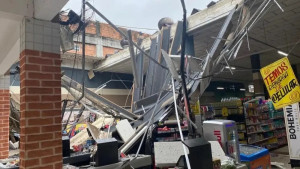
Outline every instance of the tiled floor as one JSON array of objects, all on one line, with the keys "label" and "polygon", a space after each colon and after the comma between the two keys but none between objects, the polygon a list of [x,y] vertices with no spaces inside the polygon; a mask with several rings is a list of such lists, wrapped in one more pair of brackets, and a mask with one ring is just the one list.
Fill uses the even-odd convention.
[{"label": "tiled floor", "polygon": [[[291,169],[291,167],[289,163],[290,159],[289,158],[289,153],[288,146],[286,146],[272,151],[270,152],[271,154],[271,162],[276,162],[280,164],[284,164],[283,165],[282,167],[285,169]],[[278,168],[272,167],[272,169],[276,169]]]}]

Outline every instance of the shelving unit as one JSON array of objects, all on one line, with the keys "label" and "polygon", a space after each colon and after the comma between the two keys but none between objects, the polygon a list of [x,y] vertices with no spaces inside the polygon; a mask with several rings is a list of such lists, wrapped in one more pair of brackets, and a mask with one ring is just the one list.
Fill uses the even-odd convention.
[{"label": "shelving unit", "polygon": [[283,110],[275,110],[273,106],[272,102],[266,101],[261,101],[261,103],[258,103],[258,100],[249,101],[244,104],[244,108],[246,127],[246,133],[247,143],[250,144],[259,146],[264,147],[270,149],[274,149],[287,144],[285,128]]},{"label": "shelving unit", "polygon": [[[242,144],[250,144],[259,146],[264,147],[270,149],[275,149],[287,144],[283,110],[275,110],[273,106],[272,102],[266,101],[262,101],[258,104],[259,100],[252,100],[244,103],[240,100],[237,100],[221,102],[213,103],[209,104],[207,110],[208,110],[210,119],[224,119],[236,121],[237,129],[239,136],[239,142]],[[213,118],[212,117],[212,111],[213,113]]]},{"label": "shelving unit", "polygon": [[[173,123],[175,124],[159,124],[155,130],[154,132],[155,136],[155,141],[161,142],[160,141],[166,142],[173,141],[178,141],[182,140],[180,138],[179,130],[177,124],[178,123]],[[181,128],[183,135],[185,139],[188,137],[188,128],[185,126],[181,126]]]},{"label": "shelving unit", "polygon": [[238,134],[239,136],[239,142],[243,144],[245,144],[247,143],[246,136],[245,120],[243,108],[243,104],[241,100],[239,99],[235,99],[235,100],[220,102],[210,104],[211,108],[212,107],[214,114],[214,119],[223,119],[232,120],[236,122]]}]

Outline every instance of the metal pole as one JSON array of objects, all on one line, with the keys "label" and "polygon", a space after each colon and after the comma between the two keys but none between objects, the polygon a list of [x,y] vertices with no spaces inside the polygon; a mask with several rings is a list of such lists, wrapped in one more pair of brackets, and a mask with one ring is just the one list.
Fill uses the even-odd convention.
[{"label": "metal pole", "polygon": [[[85,94],[85,88],[84,90],[85,85],[84,80],[85,82],[85,26],[82,26],[81,30],[83,27],[82,34],[82,90],[81,92],[82,94],[79,99],[75,101],[77,102],[75,103],[73,108],[81,101]],[[85,22],[85,0],[82,0],[82,21]],[[73,81],[71,78],[71,82]]]},{"label": "metal pole", "polygon": [[[195,116],[191,111],[189,99],[188,94],[185,77],[185,72],[184,68],[185,62],[185,52],[186,34],[186,13],[186,9],[184,0],[181,0],[181,2],[183,10],[183,28],[181,46],[181,52],[180,69],[182,83],[182,87],[184,95],[184,100],[186,108],[187,113],[191,120],[191,121],[195,122]],[[188,120],[188,122],[189,134],[193,136],[195,134],[195,130]]]},{"label": "metal pole", "polygon": [[[82,36],[82,98],[81,96],[80,100],[84,97],[85,77],[85,36],[86,30],[85,32],[85,28],[83,25]],[[86,0],[82,0],[82,19],[85,24],[85,6]]]}]

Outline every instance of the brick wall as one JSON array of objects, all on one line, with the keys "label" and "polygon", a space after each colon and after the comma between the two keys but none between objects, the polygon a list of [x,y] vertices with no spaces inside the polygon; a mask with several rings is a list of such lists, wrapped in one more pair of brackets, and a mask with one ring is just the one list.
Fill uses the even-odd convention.
[{"label": "brick wall", "polygon": [[107,55],[113,54],[120,50],[120,49],[113,48],[109,47],[105,47],[104,45],[103,50],[103,56],[105,57]]},{"label": "brick wall", "polygon": [[10,96],[9,91],[7,88],[6,90],[0,89],[0,159],[4,159],[8,157],[9,147],[9,121],[10,103]]},{"label": "brick wall", "polygon": [[96,23],[94,22],[90,22],[88,26],[86,28],[86,33],[91,34],[96,34]]},{"label": "brick wall", "polygon": [[[122,40],[124,38],[108,24],[104,23],[100,23],[100,36],[106,37],[109,38],[118,40]],[[135,41],[136,42],[138,37],[141,36],[143,38],[149,37],[150,35],[142,33],[141,35],[140,32],[134,31],[132,31],[132,37],[133,41]],[[122,31],[126,34],[127,34],[127,29],[123,28],[118,28]]]},{"label": "brick wall", "polygon": [[118,40],[122,40],[123,39],[122,36],[109,25],[105,23],[100,23],[100,36],[109,38]]},{"label": "brick wall", "polygon": [[[107,38],[120,41],[124,38],[108,24],[107,23],[91,22],[90,22],[86,29],[87,36],[91,35],[89,36],[98,37],[94,35],[98,34],[97,33],[97,26],[101,27],[100,28],[99,32],[101,37]],[[97,55],[97,53],[96,44],[86,44],[86,52],[85,54],[89,56],[93,56],[96,57]],[[103,46],[103,56],[105,56],[108,54],[114,54],[117,49],[119,51],[120,49],[112,47]],[[140,34],[140,32],[134,31],[132,31],[132,37],[133,41],[137,42],[138,37],[145,38],[151,36],[148,34]],[[82,46],[81,42],[76,42],[80,49],[76,52],[79,54],[83,53],[82,52]],[[77,29],[78,25],[74,25],[71,28],[73,31]],[[119,28],[126,34],[127,34],[127,29],[123,28]],[[67,52],[69,53],[76,53],[75,49],[70,51]]]},{"label": "brick wall", "polygon": [[21,99],[20,111],[21,115],[20,120],[21,131],[20,138],[20,169],[42,169],[40,168],[58,169],[62,169],[62,156],[61,113],[61,65],[60,54],[49,53],[25,49],[20,55],[20,101]]}]

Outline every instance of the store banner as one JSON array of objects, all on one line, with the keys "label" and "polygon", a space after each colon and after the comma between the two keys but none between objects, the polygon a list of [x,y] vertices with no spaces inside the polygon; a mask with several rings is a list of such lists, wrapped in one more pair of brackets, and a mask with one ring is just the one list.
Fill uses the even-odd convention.
[{"label": "store banner", "polygon": [[261,69],[260,71],[270,96],[274,105],[275,109],[279,109],[297,102],[300,102],[300,89],[299,84],[295,76],[291,66],[287,57],[284,58],[279,60]]},{"label": "store banner", "polygon": [[286,128],[287,137],[288,145],[289,149],[290,159],[296,160],[300,160],[300,117],[299,119],[300,114],[299,103],[294,103],[296,104],[289,105],[285,107],[284,108],[284,112]]}]

